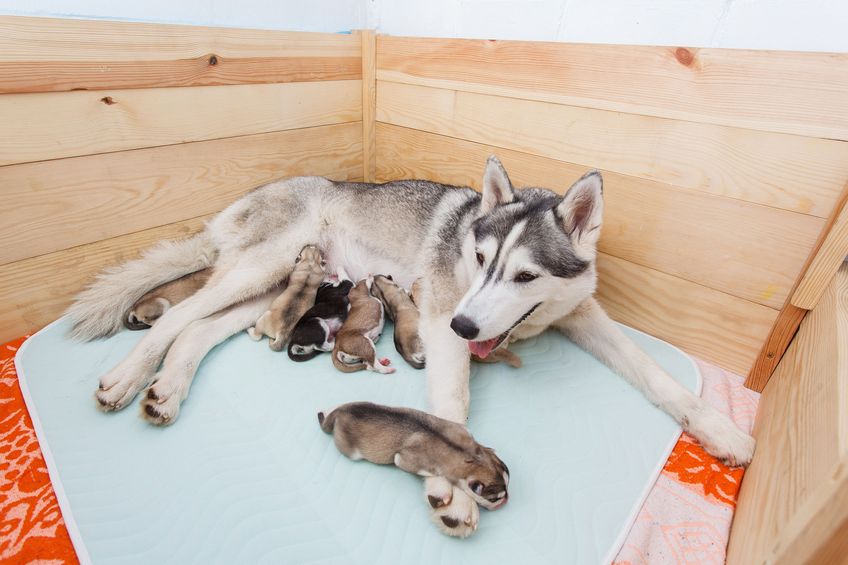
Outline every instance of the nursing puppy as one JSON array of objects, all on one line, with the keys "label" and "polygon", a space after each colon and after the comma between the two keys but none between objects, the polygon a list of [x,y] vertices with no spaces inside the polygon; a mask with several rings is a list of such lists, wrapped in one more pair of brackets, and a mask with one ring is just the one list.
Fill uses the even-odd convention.
[{"label": "nursing puppy", "polygon": [[372,287],[372,294],[382,302],[388,317],[394,322],[394,341],[396,349],[406,361],[416,369],[422,369],[425,365],[425,358],[424,345],[418,332],[420,316],[418,309],[404,289],[394,283],[390,276],[376,275]]},{"label": "nursing puppy", "polygon": [[349,306],[348,295],[353,286],[353,282],[349,280],[342,280],[336,283],[326,282],[319,285],[314,304],[299,320],[292,332],[288,347],[288,357],[294,361],[306,361],[325,351],[333,351],[336,335],[347,318]]},{"label": "nursing puppy", "polygon": [[290,274],[286,288],[272,303],[269,310],[265,311],[256,322],[254,326],[248,329],[248,333],[252,339],[259,341],[265,336],[270,337],[269,346],[273,351],[281,351],[285,346],[295,325],[309,308],[314,305],[317,290],[325,275],[325,263],[318,248],[313,245],[307,245],[302,249],[295,262],[294,270]]},{"label": "nursing puppy", "polygon": [[140,330],[148,328],[171,307],[191,296],[198,290],[203,287],[212,275],[213,269],[210,267],[194,272],[162,285],[149,292],[136,301],[124,317],[124,326],[131,330]]},{"label": "nursing puppy", "polygon": [[[318,418],[322,430],[333,435],[336,448],[352,460],[364,459],[377,464],[392,464],[407,472],[426,477],[437,476],[443,477],[462,490],[487,509],[496,509],[508,500],[509,469],[495,454],[494,450],[478,444],[464,426],[414,409],[383,406],[367,402],[352,402],[336,408],[326,415],[319,411]],[[431,505],[436,506],[442,501],[431,501]],[[452,520],[448,516],[442,520]]]},{"label": "nursing puppy", "polygon": [[385,374],[394,373],[396,369],[386,366],[391,362],[387,359],[378,360],[375,344],[382,332],[384,324],[384,311],[382,302],[370,294],[370,290],[373,284],[373,276],[358,282],[351,290],[348,296],[350,307],[347,318],[336,336],[332,357],[333,365],[342,372],[353,372],[365,369]]}]

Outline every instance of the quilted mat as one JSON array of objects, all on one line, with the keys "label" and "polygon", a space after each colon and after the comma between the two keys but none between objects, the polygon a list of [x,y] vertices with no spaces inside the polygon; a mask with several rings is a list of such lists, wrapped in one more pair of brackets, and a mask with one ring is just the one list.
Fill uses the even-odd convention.
[{"label": "quilted mat", "polygon": [[[611,560],[678,435],[680,429],[616,376],[558,334],[547,334],[513,346],[526,364],[521,371],[498,365],[473,366],[470,428],[480,442],[494,447],[511,468],[510,501],[502,510],[482,513],[479,531],[467,541],[440,536],[428,521],[419,479],[398,470],[345,459],[316,424],[315,411],[346,401],[366,399],[387,404],[424,408],[424,374],[402,365],[387,331],[378,348],[400,368],[396,375],[338,374],[324,357],[298,365],[241,335],[215,349],[204,364],[176,425],[160,430],[143,422],[132,407],[119,414],[102,414],[93,408],[92,392],[100,374],[115,364],[141,336],[127,331],[105,341],[79,345],[66,339],[67,324],[60,320],[26,341],[16,358],[21,383],[75,548],[83,562],[112,563],[150,562],[421,563],[532,561],[539,563],[597,563]],[[698,390],[699,373],[690,359],[668,344],[626,329],[645,350],[688,388]]]}]

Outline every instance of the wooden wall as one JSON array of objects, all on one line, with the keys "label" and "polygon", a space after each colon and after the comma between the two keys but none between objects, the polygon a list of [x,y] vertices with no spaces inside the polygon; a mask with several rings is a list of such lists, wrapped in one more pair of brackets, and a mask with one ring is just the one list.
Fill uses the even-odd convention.
[{"label": "wooden wall", "polygon": [[599,299],[615,318],[673,343],[687,351],[744,375],[752,366],[848,180],[848,56],[843,55],[391,37],[377,37],[377,180],[418,177],[479,187],[486,155],[499,154],[516,185],[543,185],[562,192],[588,168],[602,168],[605,179],[606,218],[601,242]]},{"label": "wooden wall", "polygon": [[39,328],[57,317],[90,276],[103,267],[129,257],[156,240],[186,235],[201,228],[203,220],[258,184],[291,175],[314,174],[341,180],[363,178],[362,73],[360,35],[295,33],[131,23],[12,17],[0,17],[0,289],[0,342]]}]

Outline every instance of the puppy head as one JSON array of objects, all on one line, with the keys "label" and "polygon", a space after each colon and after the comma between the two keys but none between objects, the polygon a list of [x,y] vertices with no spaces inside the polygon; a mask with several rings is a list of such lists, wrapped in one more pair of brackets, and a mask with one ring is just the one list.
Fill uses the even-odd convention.
[{"label": "puppy head", "polygon": [[508,496],[509,471],[506,465],[498,458],[493,449],[478,445],[472,459],[466,460],[467,467],[467,476],[459,482],[459,486],[480,505],[490,510],[496,509],[506,503]]}]

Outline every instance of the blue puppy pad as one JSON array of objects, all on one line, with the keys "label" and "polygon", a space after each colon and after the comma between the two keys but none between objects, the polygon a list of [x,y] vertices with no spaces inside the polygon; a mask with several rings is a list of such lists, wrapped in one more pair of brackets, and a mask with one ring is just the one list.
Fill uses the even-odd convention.
[{"label": "blue puppy pad", "polygon": [[[119,414],[104,414],[95,409],[93,394],[100,376],[120,361],[143,334],[125,331],[103,342],[77,343],[66,337],[70,323],[63,318],[27,340],[16,359],[21,384],[73,542],[83,562],[108,563],[360,563],[364,565],[414,563],[600,563],[613,559],[681,430],[676,424],[605,367],[557,333],[547,333],[511,347],[525,362],[519,371],[504,365],[472,365],[470,430],[481,444],[494,447],[511,470],[510,501],[496,512],[481,510],[479,530],[464,541],[441,535],[429,521],[421,479],[391,467],[347,460],[318,426],[316,412],[354,399],[426,409],[425,373],[408,367],[394,350],[389,324],[378,348],[399,369],[394,375],[337,372],[326,354],[306,363],[295,363],[240,334],[215,349],[203,363],[177,422],[169,428],[155,428],[139,418],[138,400]],[[624,330],[687,389],[700,392],[700,376],[693,362],[676,348],[631,329]]]}]

